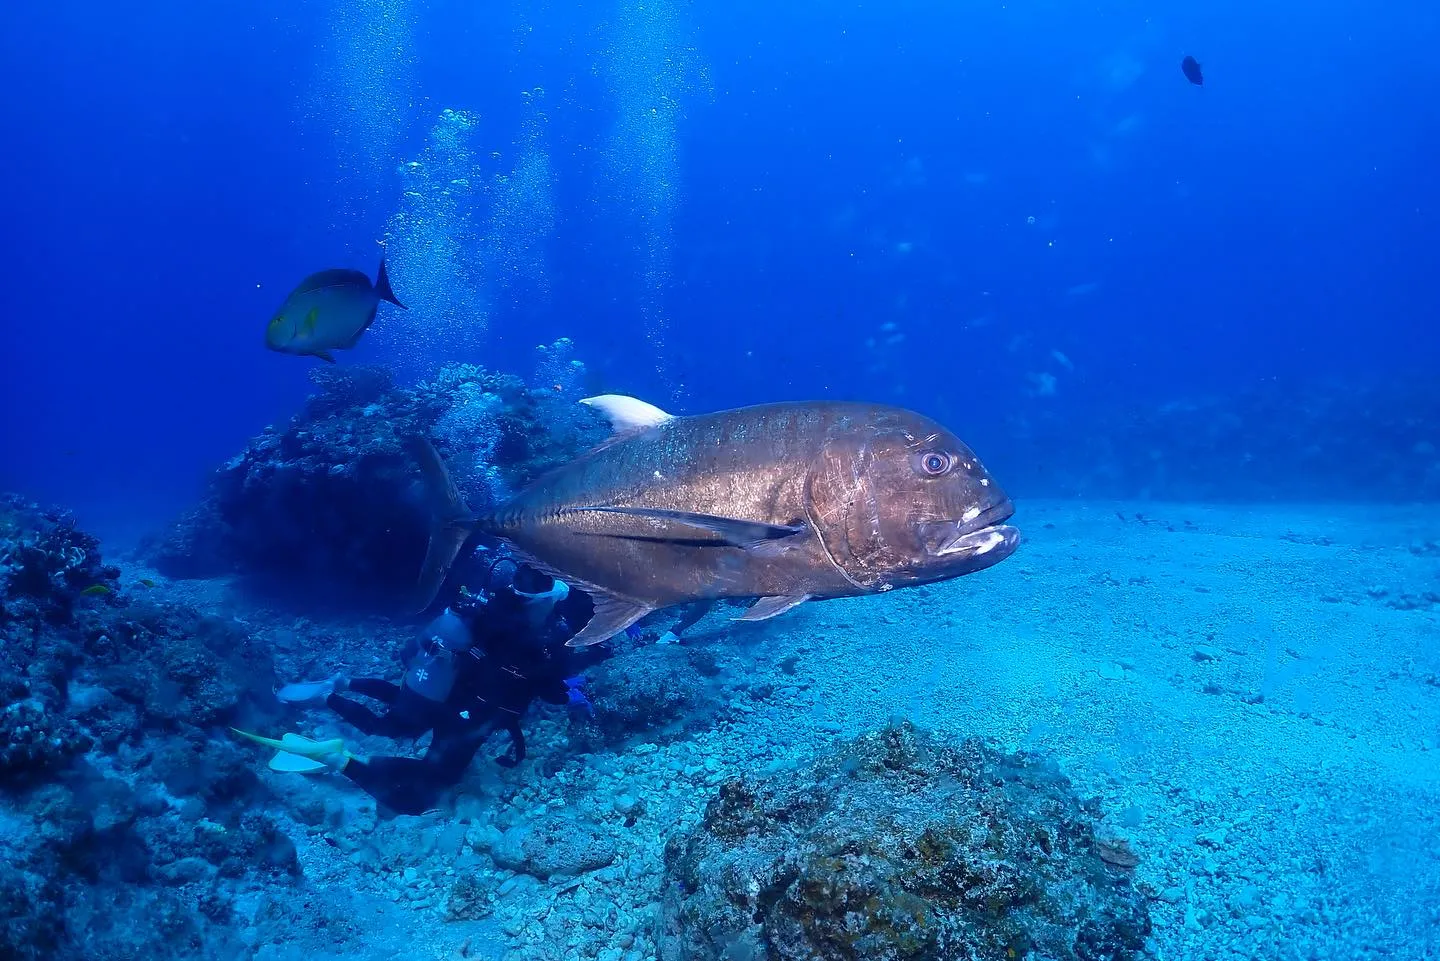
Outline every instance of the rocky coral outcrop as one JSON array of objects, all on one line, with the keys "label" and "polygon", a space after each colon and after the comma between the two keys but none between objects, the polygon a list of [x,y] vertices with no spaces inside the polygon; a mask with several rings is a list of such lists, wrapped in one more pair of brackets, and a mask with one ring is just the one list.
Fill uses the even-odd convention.
[{"label": "rocky coral outcrop", "polygon": [[749,958],[783,961],[919,961],[923,959],[1040,957],[1068,961],[1138,958],[1151,926],[1144,901],[1132,886],[1124,858],[1097,842],[1093,816],[1054,767],[1023,755],[1005,755],[974,739],[950,747],[906,724],[859,738],[805,770],[761,780],[745,777],[724,783],[695,830],[673,836],[667,845],[663,913],[657,940],[664,961],[732,961]]},{"label": "rocky coral outcrop", "polygon": [[481,506],[599,441],[605,432],[597,417],[568,390],[528,389],[522,379],[458,364],[413,387],[396,386],[382,369],[320,367],[313,375],[318,391],[287,425],[268,428],[214,474],[207,499],[146,547],[146,558],[169,577],[202,577],[239,572],[273,595],[303,594],[308,608],[324,597],[377,608],[409,602],[429,532],[430,505],[404,441],[418,433],[433,439],[470,504]]},{"label": "rocky coral outcrop", "polygon": [[593,723],[576,736],[614,745],[642,732],[651,738],[678,735],[710,723],[720,705],[719,669],[712,650],[682,645],[654,643],[642,646],[620,644],[617,655],[586,671],[588,681],[586,688],[594,707]]},{"label": "rocky coral outcrop", "polygon": [[577,875],[609,865],[616,857],[616,842],[597,826],[569,816],[553,816],[530,824],[512,827],[501,834],[489,851],[493,860],[498,867],[544,879],[559,876],[565,877]]},{"label": "rocky coral outcrop", "polygon": [[268,656],[242,625],[159,599],[148,585],[123,585],[118,570],[103,563],[97,540],[76,529],[68,516],[11,498],[0,499],[0,736],[0,906],[0,957],[35,958],[222,956],[222,946],[201,931],[228,912],[232,895],[222,878],[295,877],[299,866],[294,846],[269,818],[250,809],[265,797],[252,760],[220,734],[225,724],[260,724],[276,706],[268,693],[275,680]]},{"label": "rocky coral outcrop", "polygon": [[43,509],[14,495],[0,495],[0,578],[4,585],[4,606],[0,608],[0,623],[36,617],[48,623],[63,623],[71,619],[73,608],[83,597],[103,597],[113,594],[119,570],[102,562],[96,538],[76,528],[73,516],[66,512]]}]

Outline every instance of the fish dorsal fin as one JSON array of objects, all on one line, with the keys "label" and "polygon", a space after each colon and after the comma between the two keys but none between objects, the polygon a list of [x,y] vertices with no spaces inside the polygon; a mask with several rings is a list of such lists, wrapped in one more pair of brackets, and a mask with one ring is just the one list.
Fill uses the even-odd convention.
[{"label": "fish dorsal fin", "polygon": [[359,271],[347,269],[333,269],[317,272],[307,277],[292,291],[292,296],[337,287],[358,287],[366,290],[372,286],[368,275]]},{"label": "fish dorsal fin", "polygon": [[596,409],[608,419],[617,435],[657,426],[674,419],[674,415],[668,413],[655,406],[636,398],[623,395],[607,394],[582,399],[578,402]]}]

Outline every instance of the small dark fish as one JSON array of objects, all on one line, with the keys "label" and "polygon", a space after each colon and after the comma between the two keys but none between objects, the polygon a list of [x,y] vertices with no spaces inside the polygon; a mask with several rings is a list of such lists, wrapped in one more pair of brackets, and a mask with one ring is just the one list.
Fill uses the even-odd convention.
[{"label": "small dark fish", "polygon": [[455,555],[475,532],[503,539],[527,563],[590,594],[596,611],[570,646],[594,644],[618,634],[655,609],[720,598],[758,598],[739,620],[763,621],[809,600],[866,595],[954,578],[988,568],[1010,556],[1019,544],[1019,531],[1006,524],[1015,508],[970,449],[943,426],[914,412],[884,405],[832,402],[780,403],[678,418],[634,398],[606,395],[581,401],[607,415],[617,432],[610,441],[540,478],[514,497],[479,517],[470,516],[433,447],[420,437],[410,444],[441,507],[420,579],[427,606],[438,592]]},{"label": "small dark fish", "polygon": [[1201,65],[1194,57],[1186,55],[1181,63],[1181,69],[1187,79],[1194,85],[1203,85],[1204,81]]},{"label": "small dark fish", "polygon": [[315,356],[333,364],[332,350],[353,348],[374,320],[381,300],[405,309],[390,287],[385,264],[382,259],[375,284],[359,271],[341,269],[321,271],[306,278],[289,294],[267,326],[266,341],[268,348],[279,352]]},{"label": "small dark fish", "polygon": [[110,588],[102,584],[94,584],[84,589],[80,592],[82,595],[95,597],[108,595],[113,593]]}]

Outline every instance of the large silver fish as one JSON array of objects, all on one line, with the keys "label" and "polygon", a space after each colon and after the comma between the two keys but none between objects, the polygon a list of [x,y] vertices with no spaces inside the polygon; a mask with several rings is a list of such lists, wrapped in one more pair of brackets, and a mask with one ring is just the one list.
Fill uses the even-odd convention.
[{"label": "large silver fish", "polygon": [[919,414],[890,406],[824,401],[773,404],[678,418],[634,398],[609,395],[582,400],[608,415],[617,432],[610,441],[536,480],[521,493],[479,517],[470,516],[433,447],[418,437],[412,447],[441,506],[420,580],[427,602],[433,600],[462,544],[477,531],[506,541],[532,565],[591,594],[595,615],[569,644],[579,646],[604,641],[654,610],[695,600],[732,597],[759,598],[740,620],[770,618],[808,600],[862,595],[969,574],[992,566],[1015,552],[1020,533],[1007,524],[1014,506],[967,446],[939,424]]}]

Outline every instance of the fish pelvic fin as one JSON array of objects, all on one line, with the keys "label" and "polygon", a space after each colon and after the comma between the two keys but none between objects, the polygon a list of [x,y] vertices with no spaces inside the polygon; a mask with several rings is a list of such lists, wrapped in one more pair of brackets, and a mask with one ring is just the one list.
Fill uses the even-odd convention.
[{"label": "fish pelvic fin", "polygon": [[732,620],[750,622],[766,620],[779,615],[801,604],[810,599],[810,595],[798,595],[761,597],[741,616]]},{"label": "fish pelvic fin", "polygon": [[443,461],[431,442],[423,436],[415,435],[406,439],[407,448],[420,467],[428,494],[432,500],[432,524],[427,549],[418,580],[420,605],[418,610],[423,611],[433,603],[463,545],[478,528],[478,522],[464,502]]},{"label": "fish pelvic fin", "polygon": [[329,352],[325,350],[317,350],[311,351],[311,355],[316,357],[328,363],[332,364],[336,363],[334,356]]},{"label": "fish pelvic fin", "polygon": [[567,647],[585,647],[605,641],[629,627],[654,609],[639,603],[594,590],[591,595],[594,606],[594,612],[584,628],[566,642]]},{"label": "fish pelvic fin", "polygon": [[409,309],[398,300],[390,284],[385,260],[381,259],[375,283],[375,291],[379,299],[390,303],[402,309]]}]

